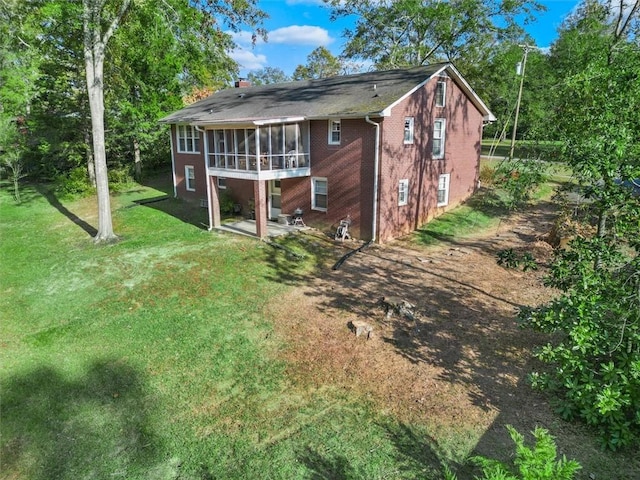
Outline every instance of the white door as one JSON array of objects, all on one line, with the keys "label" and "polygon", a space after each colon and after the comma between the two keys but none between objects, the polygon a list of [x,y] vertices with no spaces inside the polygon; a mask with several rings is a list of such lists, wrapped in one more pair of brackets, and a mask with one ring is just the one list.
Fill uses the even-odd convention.
[{"label": "white door", "polygon": [[272,219],[278,219],[278,217],[281,213],[281,180],[270,180],[269,183],[269,195],[270,217]]}]

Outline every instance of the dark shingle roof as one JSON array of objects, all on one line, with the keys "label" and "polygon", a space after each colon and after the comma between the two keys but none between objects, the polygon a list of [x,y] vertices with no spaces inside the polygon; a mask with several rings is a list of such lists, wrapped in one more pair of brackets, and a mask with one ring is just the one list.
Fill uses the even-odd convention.
[{"label": "dark shingle roof", "polygon": [[407,69],[371,72],[353,75],[240,88],[221,90],[208,97],[174,113],[162,119],[163,123],[182,123],[206,125],[225,123],[238,123],[266,121],[272,119],[297,118],[336,118],[374,116],[386,109],[434,75],[446,69],[450,76],[458,77],[467,87],[476,107],[486,116],[492,114],[450,64],[434,64]]}]

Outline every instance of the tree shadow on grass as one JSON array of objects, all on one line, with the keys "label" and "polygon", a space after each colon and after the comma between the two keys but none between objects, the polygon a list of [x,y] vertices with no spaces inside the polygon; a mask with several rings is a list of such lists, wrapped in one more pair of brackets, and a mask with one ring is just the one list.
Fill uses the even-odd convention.
[{"label": "tree shadow on grass", "polygon": [[69,378],[53,367],[45,366],[15,375],[2,382],[3,405],[2,420],[2,468],[6,475],[35,479],[126,478],[133,474],[148,471],[154,458],[156,442],[150,428],[146,413],[149,408],[142,377],[138,371],[117,360],[95,361],[80,378]]},{"label": "tree shadow on grass", "polygon": [[55,194],[46,185],[36,184],[35,188],[49,203],[53,207],[86,232],[89,236],[94,237],[97,233],[97,229],[65,207],[59,200]]},{"label": "tree shadow on grass", "polygon": [[131,207],[141,206],[153,209],[162,212],[175,218],[185,223],[193,225],[201,229],[208,229],[208,213],[207,209],[202,207],[195,203],[172,197],[164,196],[156,196],[135,201]]},{"label": "tree shadow on grass", "polygon": [[[327,455],[308,447],[299,455],[299,461],[304,464],[309,472],[306,478],[314,480],[339,480],[377,478],[381,476],[381,472],[376,472],[376,465],[381,461],[387,465],[386,470],[392,465],[393,473],[393,478],[441,478],[442,463],[438,456],[435,441],[426,435],[415,431],[409,426],[405,424],[385,424],[380,425],[392,446],[391,450],[382,449],[379,453],[378,449],[370,449],[358,454],[357,458],[350,458],[344,454],[335,454]],[[379,458],[379,455],[388,456],[387,458]]]},{"label": "tree shadow on grass", "polygon": [[323,455],[319,452],[308,447],[299,457],[300,461],[305,465],[309,472],[307,478],[314,480],[345,480],[349,479],[362,478],[357,474],[356,469],[352,466],[350,461],[343,455],[339,455],[329,456]]}]

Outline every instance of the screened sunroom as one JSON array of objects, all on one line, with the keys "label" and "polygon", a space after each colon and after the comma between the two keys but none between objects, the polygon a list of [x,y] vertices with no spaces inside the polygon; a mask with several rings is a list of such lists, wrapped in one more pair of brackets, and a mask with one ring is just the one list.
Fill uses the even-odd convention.
[{"label": "screened sunroom", "polygon": [[207,158],[210,175],[232,178],[257,179],[275,179],[310,175],[309,134],[309,122],[286,123],[282,122],[262,125],[253,125],[206,129]]}]

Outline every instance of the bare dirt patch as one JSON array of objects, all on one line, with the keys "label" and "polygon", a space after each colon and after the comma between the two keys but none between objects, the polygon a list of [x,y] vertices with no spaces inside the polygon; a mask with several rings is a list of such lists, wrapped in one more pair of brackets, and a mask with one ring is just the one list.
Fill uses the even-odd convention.
[{"label": "bare dirt patch", "polygon": [[[580,461],[584,467],[584,478],[614,478],[597,474],[603,455],[592,440],[584,441],[585,432],[581,427],[561,421],[549,405],[547,398],[531,389],[525,379],[534,361],[530,351],[545,340],[543,336],[518,327],[515,318],[519,306],[543,304],[555,294],[541,282],[553,248],[540,239],[550,231],[555,215],[552,204],[543,204],[502,222],[498,229],[433,247],[418,247],[406,241],[371,247],[352,256],[336,271],[327,268],[271,307],[278,333],[290,347],[282,354],[289,364],[289,375],[301,386],[312,388],[330,384],[356,393],[403,422],[425,424],[436,441],[449,451],[496,456],[497,451],[507,456],[513,447],[504,426],[509,423],[522,432],[530,432],[538,425],[548,429],[557,439],[561,452]],[[531,252],[540,266],[539,270],[526,272],[500,267],[496,262],[496,253],[507,248]],[[380,303],[381,297],[398,297],[412,304],[415,318],[397,314],[387,317]],[[373,337],[357,336],[347,327],[351,321],[364,321],[373,327]],[[632,471],[623,468],[618,478],[634,478]]]}]

